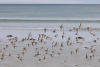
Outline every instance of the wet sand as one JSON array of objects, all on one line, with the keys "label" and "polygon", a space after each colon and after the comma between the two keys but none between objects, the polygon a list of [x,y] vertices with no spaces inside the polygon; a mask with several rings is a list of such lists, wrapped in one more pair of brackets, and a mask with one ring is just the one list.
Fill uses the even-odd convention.
[{"label": "wet sand", "polygon": [[[10,30],[6,29],[1,29],[0,45],[0,67],[36,67],[100,67],[100,50],[99,52],[100,46],[100,31],[95,29],[91,29],[95,27],[95,25],[90,27],[90,25],[77,24],[77,25],[71,24],[66,26],[63,24],[57,24],[59,25],[50,26],[49,25],[46,27],[47,26],[41,27],[43,28],[39,30],[32,28],[31,31],[29,27],[29,29],[26,29],[26,28],[22,30],[23,29],[18,28],[18,30],[13,29],[11,28]],[[49,29],[48,27],[49,26]],[[83,30],[84,29],[86,30]]]}]

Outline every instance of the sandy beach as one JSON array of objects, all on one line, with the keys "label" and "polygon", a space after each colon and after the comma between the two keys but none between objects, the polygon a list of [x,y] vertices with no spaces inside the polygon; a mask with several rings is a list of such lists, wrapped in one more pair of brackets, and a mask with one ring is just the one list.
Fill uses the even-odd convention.
[{"label": "sandy beach", "polygon": [[25,26],[25,22],[23,26],[17,27],[20,25],[15,24],[16,26],[10,24],[10,27],[4,27],[2,22],[0,29],[0,67],[100,67],[100,32],[99,28],[100,24],[98,23],[32,23],[32,24],[27,23],[26,25],[27,26],[28,26],[27,24],[29,24],[30,27],[25,27]]}]

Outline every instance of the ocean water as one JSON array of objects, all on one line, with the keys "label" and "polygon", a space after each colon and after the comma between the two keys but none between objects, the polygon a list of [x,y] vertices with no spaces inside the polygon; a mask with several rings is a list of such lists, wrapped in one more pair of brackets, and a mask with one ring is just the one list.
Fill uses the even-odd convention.
[{"label": "ocean water", "polygon": [[[48,23],[53,23],[57,22],[61,23],[65,22],[63,23],[72,23],[70,22],[77,23],[86,23],[84,22],[89,23],[87,22],[92,23],[97,23],[95,22],[99,23],[100,21],[100,5],[95,5],[97,4],[92,5],[91,3],[91,5],[87,4],[88,5],[84,4],[83,5],[81,4],[71,4],[67,5],[69,4],[64,5],[62,4],[63,5],[54,4],[56,5],[52,4],[54,5],[51,4],[47,5],[49,4],[41,5],[43,4],[39,4],[35,5],[37,4],[31,5],[33,4],[28,5],[30,4],[25,5],[24,3],[24,5],[20,4],[21,5],[14,4],[16,5],[12,4],[13,5],[9,4],[10,5],[6,4],[1,4],[0,7],[0,27],[13,26],[13,27],[16,26],[22,26],[24,27],[29,26],[27,27],[31,26],[32,28],[32,24],[36,23],[37,26],[39,22],[40,23],[42,24],[43,22]],[[45,26],[48,25],[47,23]]]},{"label": "ocean water", "polygon": [[70,5],[72,4],[68,5],[35,5],[37,4],[33,5],[32,4],[30,5],[9,5],[5,4],[7,5],[0,5],[0,22],[34,22],[38,21],[39,22],[44,21],[42,22],[47,21],[45,22],[50,21],[55,21],[60,22],[58,21],[62,22],[60,21],[68,22],[77,20],[76,21],[77,23],[77,21],[81,22],[85,20],[86,21],[100,21],[100,5],[74,5],[76,4]]}]

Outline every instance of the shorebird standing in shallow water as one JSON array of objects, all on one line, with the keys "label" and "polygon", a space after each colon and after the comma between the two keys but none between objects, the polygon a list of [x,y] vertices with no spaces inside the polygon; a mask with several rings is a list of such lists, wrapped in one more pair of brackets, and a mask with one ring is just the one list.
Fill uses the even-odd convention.
[{"label": "shorebird standing in shallow water", "polygon": [[85,58],[88,59],[88,55],[86,53]]},{"label": "shorebird standing in shallow water", "polygon": [[92,55],[89,56],[90,58],[91,61],[93,56]]},{"label": "shorebird standing in shallow water", "polygon": [[56,54],[61,55],[61,53],[59,52]]},{"label": "shorebird standing in shallow water", "polygon": [[52,57],[54,57],[54,54],[52,53],[49,55]]},{"label": "shorebird standing in shallow water", "polygon": [[23,51],[26,51],[27,50],[25,46],[23,49]]},{"label": "shorebird standing in shallow water", "polygon": [[90,27],[87,27],[88,32],[93,36],[95,36],[95,34],[91,32]]},{"label": "shorebird standing in shallow water", "polygon": [[92,41],[95,43],[98,41],[94,40]]},{"label": "shorebird standing in shallow water", "polygon": [[17,58],[22,62],[23,60],[21,56],[19,55],[21,54],[17,54]]},{"label": "shorebird standing in shallow water", "polygon": [[8,45],[6,45],[6,48],[8,48]]},{"label": "shorebird standing in shallow water", "polygon": [[74,53],[73,49],[72,51],[71,49],[70,54],[73,55]]},{"label": "shorebird standing in shallow water", "polygon": [[68,37],[67,42],[68,47],[69,45],[70,37]]},{"label": "shorebird standing in shallow water", "polygon": [[62,40],[64,37],[64,33],[62,36]]},{"label": "shorebird standing in shallow water", "polygon": [[47,59],[45,58],[47,57],[43,56],[43,60]]},{"label": "shorebird standing in shallow water", "polygon": [[45,51],[45,54],[48,54],[48,47]]},{"label": "shorebird standing in shallow water", "polygon": [[63,42],[61,42],[61,47],[63,47]]},{"label": "shorebird standing in shallow water", "polygon": [[3,52],[0,59],[3,60],[5,55]]},{"label": "shorebird standing in shallow water", "polygon": [[56,42],[53,47],[56,47],[58,43]]},{"label": "shorebird standing in shallow water", "polygon": [[76,55],[79,51],[79,48],[76,48],[75,52],[76,50]]},{"label": "shorebird standing in shallow water", "polygon": [[53,33],[56,33],[56,29],[55,30],[54,28]]},{"label": "shorebird standing in shallow water", "polygon": [[8,56],[11,56],[11,53],[9,52]]},{"label": "shorebird standing in shallow water", "polygon": [[80,30],[82,25],[82,24],[80,24],[79,27]]},{"label": "shorebird standing in shallow water", "polygon": [[60,27],[60,30],[63,30],[64,26],[63,28],[63,23]]},{"label": "shorebird standing in shallow water", "polygon": [[7,40],[12,40],[10,39],[14,36],[10,35],[5,36],[9,39]]},{"label": "shorebird standing in shallow water", "polygon": [[79,29],[77,28],[75,28],[75,32],[76,30],[75,35],[79,35],[78,34]]},{"label": "shorebird standing in shallow water", "polygon": [[44,30],[45,34],[47,31],[47,29],[45,27]]}]

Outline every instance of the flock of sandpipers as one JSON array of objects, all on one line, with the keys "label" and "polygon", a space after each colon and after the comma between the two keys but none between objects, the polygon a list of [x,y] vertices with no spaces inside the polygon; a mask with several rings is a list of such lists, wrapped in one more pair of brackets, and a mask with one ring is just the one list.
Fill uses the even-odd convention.
[{"label": "flock of sandpipers", "polygon": [[[13,54],[12,51],[8,51],[11,49],[12,50],[16,50],[16,52],[20,51],[18,52],[20,53],[15,53],[16,58],[20,61],[22,61],[20,62],[24,61],[24,57],[27,53],[28,55],[28,50],[29,50],[28,48],[30,47],[32,54],[31,52],[32,57],[37,58],[38,61],[42,62],[44,60],[48,59],[48,56],[54,58],[52,57],[56,57],[56,55],[60,55],[59,56],[64,52],[62,51],[67,51],[65,50],[69,48],[66,47],[73,47],[73,45],[75,45],[74,43],[78,44],[78,43],[82,43],[80,41],[81,39],[84,43],[85,39],[85,38],[81,36],[78,36],[80,31],[82,28],[82,24],[81,24],[76,28],[77,27],[73,27],[73,28],[69,30],[69,32],[72,31],[76,31],[74,32],[75,34],[73,35],[76,35],[75,40],[75,42],[73,43],[74,42],[70,39],[73,37],[66,37],[66,33],[68,32],[64,31],[64,26],[62,25],[60,25],[58,30],[59,30],[60,33],[57,32],[57,29],[53,29],[50,33],[55,35],[53,36],[48,35],[48,30],[50,29],[45,28],[43,33],[38,34],[37,38],[32,37],[32,35],[36,35],[34,34],[33,34],[30,32],[27,37],[25,37],[20,40],[18,40],[18,37],[14,37],[13,35],[7,35],[8,40],[9,44],[8,42],[7,44],[2,46],[2,48],[0,48],[0,61],[3,62],[1,61],[5,59],[5,57],[9,57],[13,56],[14,52]],[[94,47],[96,46],[92,45],[90,47],[86,46],[82,48],[84,48],[84,50],[88,50],[89,51],[85,53],[84,58],[88,60],[93,60],[91,59],[95,58],[95,54],[96,50]],[[78,54],[80,51],[80,46],[76,48],[74,49],[76,50],[70,50],[69,52],[70,56],[76,54]],[[91,35],[95,37],[95,36],[94,32],[93,34],[90,27],[87,27],[87,30],[90,34]],[[96,39],[92,41],[92,42],[96,43],[99,38]],[[18,43],[21,43],[19,46]],[[17,49],[19,48],[22,50]]]}]

